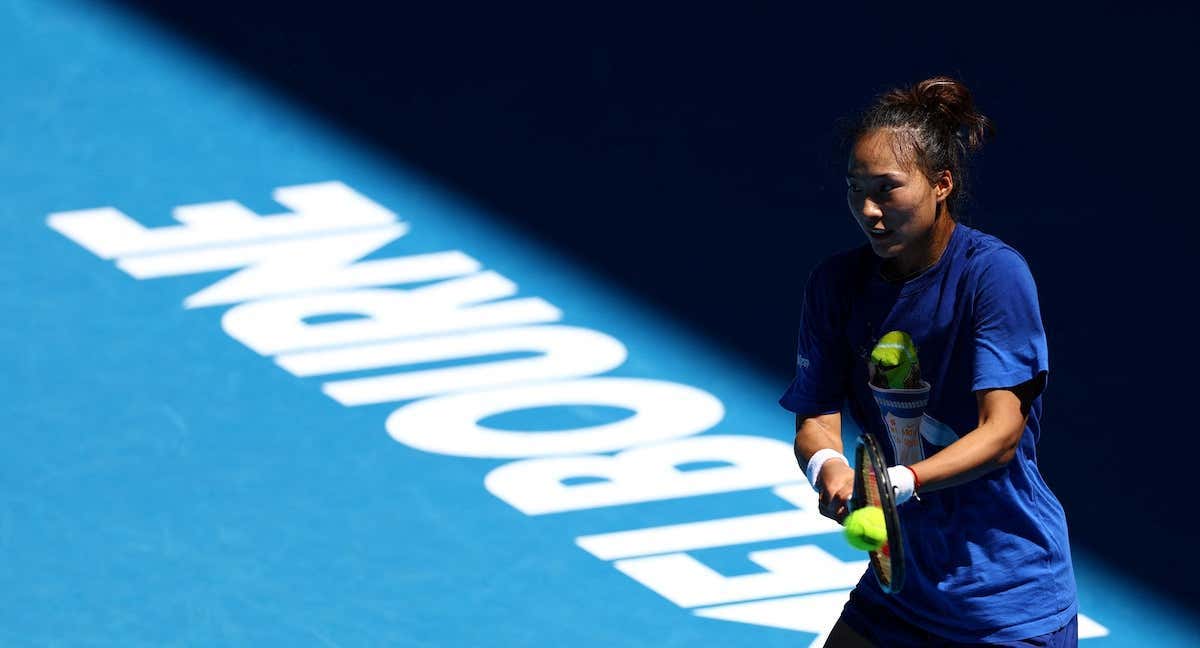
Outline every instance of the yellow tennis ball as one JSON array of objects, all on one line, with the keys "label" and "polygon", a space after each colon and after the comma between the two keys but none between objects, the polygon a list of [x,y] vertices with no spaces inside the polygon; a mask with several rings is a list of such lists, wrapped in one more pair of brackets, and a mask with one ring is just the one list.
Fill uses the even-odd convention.
[{"label": "yellow tennis ball", "polygon": [[914,388],[919,384],[920,376],[917,352],[911,336],[906,332],[896,330],[884,334],[873,349],[870,357],[876,373],[884,376],[887,387],[893,389]]},{"label": "yellow tennis ball", "polygon": [[885,519],[881,507],[869,506],[852,512],[844,519],[844,533],[847,540],[853,547],[867,551],[874,551],[880,549],[887,541],[887,532]]}]

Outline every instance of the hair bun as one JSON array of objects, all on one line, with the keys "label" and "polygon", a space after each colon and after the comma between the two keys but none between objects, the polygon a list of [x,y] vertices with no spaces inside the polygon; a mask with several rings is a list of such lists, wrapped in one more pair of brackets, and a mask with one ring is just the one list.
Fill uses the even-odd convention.
[{"label": "hair bun", "polygon": [[982,146],[985,140],[994,134],[994,127],[989,119],[976,109],[972,95],[965,85],[953,78],[944,76],[937,76],[922,81],[910,88],[911,95],[917,104],[934,115],[936,119],[955,133],[967,150],[974,150]]}]

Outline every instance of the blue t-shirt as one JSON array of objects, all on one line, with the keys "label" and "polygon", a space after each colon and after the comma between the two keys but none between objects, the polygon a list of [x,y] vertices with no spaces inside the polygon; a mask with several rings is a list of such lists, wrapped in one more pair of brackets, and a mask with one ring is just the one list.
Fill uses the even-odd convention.
[{"label": "blue t-shirt", "polygon": [[[880,260],[867,245],[831,256],[816,267],[805,288],[795,377],[779,403],[804,416],[843,411],[865,432],[875,435],[892,466],[896,461],[890,435],[868,383],[866,359],[878,338],[892,329],[909,332],[916,344],[922,378],[931,384],[920,446],[926,458],[978,425],[977,390],[1012,387],[1047,374],[1047,350],[1034,281],[1024,258],[995,237],[958,223],[943,255],[933,267],[906,283],[891,283],[879,278]],[[1063,626],[1076,613],[1077,603],[1064,511],[1038,472],[1035,447],[1041,432],[1042,396],[1034,401],[1015,458],[1007,465],[964,484],[922,494],[899,507],[906,548],[906,582],[898,596],[884,594],[868,570],[856,591],[891,608],[905,620],[954,641],[1008,641],[1043,634]]]}]

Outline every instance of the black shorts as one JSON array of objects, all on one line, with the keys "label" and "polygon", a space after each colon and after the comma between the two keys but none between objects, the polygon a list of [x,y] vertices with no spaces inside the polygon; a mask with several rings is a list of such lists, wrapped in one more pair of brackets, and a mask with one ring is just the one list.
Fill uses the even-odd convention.
[{"label": "black shorts", "polygon": [[924,648],[932,646],[1008,646],[1016,648],[1075,648],[1078,644],[1077,616],[1073,617],[1065,626],[1049,633],[1024,639],[994,643],[979,643],[973,644],[950,640],[916,626],[900,618],[887,608],[872,602],[852,591],[839,619],[878,647],[885,648]]}]

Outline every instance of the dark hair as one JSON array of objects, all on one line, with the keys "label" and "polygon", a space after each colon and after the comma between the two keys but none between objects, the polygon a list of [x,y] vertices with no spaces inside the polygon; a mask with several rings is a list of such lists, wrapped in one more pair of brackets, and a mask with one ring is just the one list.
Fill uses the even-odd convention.
[{"label": "dark hair", "polygon": [[946,201],[952,214],[957,214],[967,197],[966,161],[995,131],[992,122],[977,110],[970,92],[964,84],[950,77],[940,76],[924,80],[910,87],[892,89],[878,96],[873,104],[860,116],[851,134],[851,142],[876,129],[894,130],[897,135],[898,157],[915,163],[929,179],[933,179],[943,170],[950,170],[955,185]]}]

